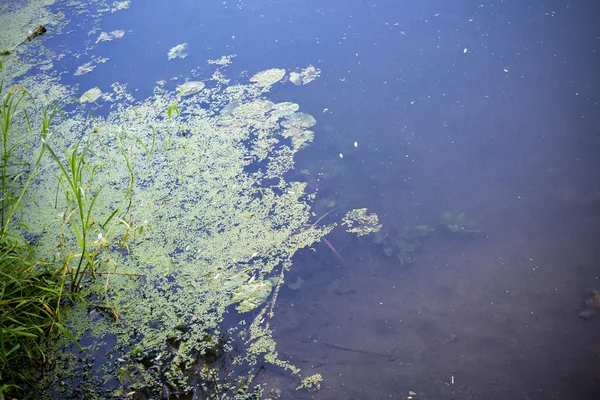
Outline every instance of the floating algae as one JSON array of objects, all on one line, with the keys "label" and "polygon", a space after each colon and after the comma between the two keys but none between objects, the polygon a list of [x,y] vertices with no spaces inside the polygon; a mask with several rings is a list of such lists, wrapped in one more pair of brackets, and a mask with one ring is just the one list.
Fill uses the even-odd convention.
[{"label": "floating algae", "polygon": [[377,214],[372,213],[367,215],[367,208],[357,209],[349,211],[343,218],[342,225],[347,227],[346,231],[350,233],[356,233],[358,237],[377,232],[383,227],[379,222]]},{"label": "floating algae", "polygon": [[250,78],[250,82],[255,83],[260,86],[270,86],[280,81],[285,75],[286,71],[283,69],[278,69],[274,68],[260,72],[256,74]]},{"label": "floating algae", "polygon": [[299,72],[290,72],[289,79],[294,85],[299,86],[305,85],[313,81],[319,77],[321,72],[319,69],[311,65],[304,69]]},{"label": "floating algae", "polygon": [[189,81],[177,87],[177,91],[179,92],[181,96],[188,96],[200,92],[205,86],[204,82],[198,81]]},{"label": "floating algae", "polygon": [[12,82],[15,77],[23,75],[34,65],[40,62],[39,57],[32,61],[21,59],[22,54],[32,50],[39,50],[42,46],[43,40],[28,41],[36,33],[42,33],[41,27],[48,29],[55,33],[60,32],[65,23],[60,14],[53,14],[47,7],[53,4],[55,0],[23,0],[21,1],[10,1],[0,2],[0,57],[4,62],[5,84]]},{"label": "floating algae", "polygon": [[97,44],[97,43],[105,41],[111,41],[114,39],[120,39],[125,36],[123,35],[125,34],[124,30],[114,30],[116,31],[106,32],[101,32],[101,33],[95,43]]},{"label": "floating algae", "polygon": [[189,43],[182,43],[171,48],[168,53],[168,59],[171,60],[177,58],[179,58],[184,59],[189,54],[184,52],[187,50],[188,44]]},{"label": "floating algae", "polygon": [[112,4],[111,11],[113,13],[117,11],[127,9],[130,7],[131,2],[130,0],[127,0],[123,1],[116,1]]},{"label": "floating algae", "polygon": [[95,69],[98,64],[102,64],[107,62],[110,59],[106,57],[97,57],[86,63],[78,67],[76,71],[74,73],[75,76],[79,76],[84,75],[91,72]]},{"label": "floating algae", "polygon": [[212,60],[208,60],[208,64],[213,64],[223,66],[227,66],[231,64],[233,59],[237,56],[235,55],[225,55],[223,56],[222,56],[218,59]]},{"label": "floating algae", "polygon": [[[269,326],[278,293],[295,252],[316,242],[334,227],[310,225],[312,194],[305,193],[305,183],[287,181],[283,175],[293,167],[293,157],[300,147],[282,139],[291,129],[312,138],[313,133],[305,129],[306,115],[280,111],[297,109],[291,102],[279,106],[263,97],[265,87],[251,83],[222,86],[197,92],[195,96],[181,96],[181,87],[171,92],[159,84],[153,96],[137,104],[117,84],[111,98],[119,104],[105,117],[90,118],[83,112],[69,112],[67,120],[57,121],[48,140],[50,147],[71,149],[80,140],[91,153],[81,180],[86,194],[99,193],[93,209],[93,224],[91,248],[107,249],[96,268],[102,279],[90,280],[81,293],[99,310],[80,304],[64,312],[73,333],[95,347],[112,337],[117,341],[107,358],[86,361],[121,382],[120,387],[109,389],[100,385],[99,376],[57,371],[40,384],[49,387],[74,375],[97,395],[122,395],[132,390],[155,397],[165,384],[179,394],[189,393],[193,386],[218,379],[212,393],[234,393],[239,384],[225,378],[201,355],[214,353],[220,340],[228,350],[228,335],[245,338],[244,369],[249,381],[260,358],[300,376],[299,369],[277,357]],[[31,191],[24,222],[39,234],[38,251],[55,252],[56,243],[75,243],[71,219],[56,218],[72,209],[71,199],[56,195],[56,166],[47,158]],[[242,313],[256,309],[259,314],[244,318],[252,323],[224,331],[221,325],[230,305]],[[260,143],[269,142],[271,147],[260,147],[266,166],[247,172]],[[364,213],[354,231],[373,229],[373,217]],[[167,119],[167,110],[176,102],[179,116]],[[291,128],[283,127],[296,114],[301,116]],[[61,261],[68,259],[68,246],[57,255]],[[61,346],[51,356],[62,357]],[[100,93],[94,90],[86,95],[92,98]],[[127,238],[127,247],[117,245]],[[62,388],[70,393],[70,385]]]},{"label": "floating algae", "polygon": [[302,70],[300,74],[302,78],[302,83],[305,85],[315,80],[319,77],[320,77],[321,71],[317,68],[311,65],[310,66]]},{"label": "floating algae", "polygon": [[274,114],[280,117],[286,117],[293,114],[297,111],[299,110],[299,105],[295,103],[289,102],[283,102],[281,103],[276,104],[273,106],[274,112]]},{"label": "floating algae", "polygon": [[298,127],[299,128],[310,128],[316,124],[316,120],[310,114],[299,112],[294,113],[285,116],[286,119],[282,122],[282,126],[286,128]]},{"label": "floating algae", "polygon": [[102,93],[100,89],[96,87],[91,89],[90,89],[83,93],[81,97],[80,96],[80,100],[82,103],[89,102],[94,102],[99,99],[102,95]]},{"label": "floating algae", "polygon": [[[46,349],[47,358],[61,367],[48,373],[27,395],[60,398],[123,398],[135,391],[136,398],[191,395],[194,389],[201,390],[204,398],[227,398],[256,391],[250,384],[261,363],[268,362],[303,377],[295,366],[278,358],[270,327],[277,297],[296,250],[310,246],[332,230],[334,225],[310,225],[313,194],[305,193],[305,183],[289,181],[283,176],[293,167],[295,153],[313,138],[314,133],[306,128],[317,122],[294,103],[274,103],[263,97],[282,69],[241,84],[230,84],[221,68],[229,64],[234,56],[225,56],[209,64],[217,68],[210,79],[210,72],[171,91],[159,84],[151,97],[137,103],[122,84],[114,83],[112,92],[102,93],[97,87],[82,94],[80,102],[104,99],[111,102],[109,106],[86,104],[96,116],[74,106],[56,114],[45,141],[67,167],[65,152],[85,157],[79,189],[86,206],[91,206],[88,251],[95,254],[96,279],[86,279],[80,291],[85,301],[60,308],[69,330],[87,346],[87,353],[71,354],[65,337]],[[60,171],[47,153],[24,203],[22,226],[30,226],[37,238],[36,251],[73,267],[72,254],[78,254],[73,197],[58,191]],[[59,84],[55,77],[40,75],[21,79],[19,84],[45,103],[73,97],[75,91]],[[33,137],[20,150],[25,160],[41,148],[39,137]],[[240,323],[224,329],[226,315],[238,310]],[[169,58],[185,57],[186,43],[171,48]],[[317,387],[321,376],[304,377],[300,387]],[[90,72],[103,58],[92,58],[79,73]],[[104,9],[108,12],[126,8],[130,2],[115,2]],[[232,363],[235,340],[245,349]],[[40,123],[41,114],[30,113],[31,124]],[[234,378],[222,371],[225,366],[237,369]],[[26,121],[15,118],[15,129]],[[175,105],[177,112],[167,117]]]}]

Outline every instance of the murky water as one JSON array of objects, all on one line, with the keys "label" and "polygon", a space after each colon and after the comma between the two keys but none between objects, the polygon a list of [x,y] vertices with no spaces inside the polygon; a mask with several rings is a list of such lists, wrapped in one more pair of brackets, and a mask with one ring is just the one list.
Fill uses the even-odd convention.
[{"label": "murky water", "polygon": [[[516,2],[485,5],[451,12],[432,2],[413,11],[421,16],[405,36],[372,35],[366,29],[355,35],[368,43],[356,51],[370,56],[352,64],[354,84],[329,83],[339,91],[313,94],[336,113],[322,117],[324,132],[299,164],[312,172],[337,166],[345,171],[323,183],[325,195],[366,202],[382,216],[382,223],[398,227],[432,223],[443,210],[463,210],[481,222],[483,233],[467,238],[457,238],[437,230],[424,240],[411,266],[400,266],[398,260],[383,254],[381,246],[335,234],[329,239],[345,259],[344,264],[324,245],[299,257],[297,273],[305,282],[298,291],[289,290],[279,304],[276,337],[287,355],[305,369],[318,371],[329,378],[315,398],[336,399],[407,398],[412,390],[416,398],[529,399],[596,398],[600,393],[598,377],[598,320],[577,317],[599,282],[599,198],[597,88],[598,78],[592,69],[599,64],[584,7],[556,3],[551,11],[540,4],[523,9]],[[402,21],[410,20],[401,7],[387,6]],[[467,23],[475,10],[491,12]],[[333,161],[338,152],[351,151],[353,156]],[[350,146],[354,139],[361,144],[354,153]],[[395,19],[379,17],[382,25]],[[381,10],[381,3],[373,4],[372,10]]]},{"label": "murky water", "polygon": [[[411,262],[402,262],[371,237],[357,238],[337,229],[322,242],[297,254],[286,286],[280,293],[272,326],[280,357],[300,367],[303,373],[324,375],[320,392],[296,392],[297,380],[270,365],[258,378],[281,391],[283,399],[600,399],[600,314],[585,319],[578,316],[594,289],[600,290],[600,214],[600,116],[599,108],[600,31],[593,16],[600,11],[594,2],[499,1],[484,3],[472,1],[306,1],[163,2],[134,0],[128,10],[104,18],[102,30],[125,29],[127,36],[98,51],[111,59],[88,75],[71,76],[79,63],[56,60],[56,67],[72,71],[61,80],[85,89],[121,81],[142,98],[150,94],[156,81],[185,73],[225,54],[237,54],[229,75],[247,76],[274,66],[291,70],[313,64],[323,71],[319,80],[305,87],[279,83],[268,97],[274,101],[294,101],[317,119],[314,143],[298,155],[293,177],[308,183],[308,189],[316,192],[315,219],[334,209],[322,222],[334,222],[350,208],[369,207],[389,232],[422,225],[433,228],[410,252]],[[482,229],[478,234],[448,233],[437,223],[442,212],[465,213]],[[164,67],[166,48],[188,41],[190,56]],[[54,45],[84,48],[78,39],[67,35],[54,38]]]}]

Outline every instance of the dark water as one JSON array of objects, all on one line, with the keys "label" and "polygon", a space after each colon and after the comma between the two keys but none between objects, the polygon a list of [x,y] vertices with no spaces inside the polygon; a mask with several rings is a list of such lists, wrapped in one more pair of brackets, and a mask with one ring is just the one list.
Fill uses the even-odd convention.
[{"label": "dark water", "polygon": [[[376,211],[386,229],[435,223],[443,211],[463,211],[478,221],[484,232],[466,238],[435,231],[423,240],[412,265],[401,266],[396,258],[385,256],[380,245],[336,231],[327,238],[345,260],[338,259],[324,243],[297,256],[294,275],[306,281],[299,290],[283,290],[274,327],[281,355],[308,372],[323,374],[323,389],[308,394],[293,391],[296,384],[286,374],[269,367],[262,378],[284,391],[284,398],[347,399],[401,399],[416,391],[416,399],[600,399],[600,314],[585,321],[577,316],[593,289],[600,289],[600,110],[600,25],[596,24],[600,8],[594,1],[417,1],[334,0],[217,2],[188,0],[176,2],[134,1],[130,9],[105,19],[101,30],[126,29],[126,37],[101,47],[112,59],[84,77],[65,77],[66,81],[81,82],[83,90],[120,81],[148,96],[155,81],[185,73],[225,54],[237,54],[229,76],[276,67],[292,69],[313,64],[322,70],[322,78],[304,87],[280,86],[271,97],[295,102],[317,119],[315,142],[297,159],[297,169],[308,169],[319,199],[332,198],[340,204]],[[167,49],[187,41],[189,57],[167,63]]]}]

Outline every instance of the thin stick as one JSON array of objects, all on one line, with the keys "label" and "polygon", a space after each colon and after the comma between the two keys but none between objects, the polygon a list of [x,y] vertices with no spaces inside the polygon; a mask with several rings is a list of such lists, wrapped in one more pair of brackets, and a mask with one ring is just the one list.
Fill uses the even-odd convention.
[{"label": "thin stick", "polygon": [[[142,274],[127,273],[119,272],[95,272],[95,274],[100,275],[106,274],[111,275],[119,275],[135,277],[143,277],[146,275]],[[86,274],[90,274],[92,273],[91,271],[87,271],[83,273]]]},{"label": "thin stick", "polygon": [[341,255],[334,247],[326,238],[323,238],[324,243],[328,246],[337,257],[342,263],[346,264],[346,262]]},{"label": "thin stick", "polygon": [[341,206],[339,206],[332,209],[324,214],[313,223],[310,227],[310,228],[314,228],[321,220],[331,213],[339,208]]}]

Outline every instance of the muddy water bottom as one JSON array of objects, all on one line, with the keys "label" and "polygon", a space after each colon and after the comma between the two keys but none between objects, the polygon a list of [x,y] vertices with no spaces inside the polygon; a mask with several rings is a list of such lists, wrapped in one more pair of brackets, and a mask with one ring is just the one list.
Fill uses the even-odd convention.
[{"label": "muddy water bottom", "polygon": [[[547,226],[523,224],[515,230],[498,220],[496,233],[458,241],[437,235],[424,245],[413,266],[401,267],[393,259],[383,256],[376,246],[357,243],[341,247],[349,265],[341,265],[333,255],[317,270],[310,259],[297,268],[307,270],[301,289],[283,291],[275,324],[276,339],[283,355],[308,373],[321,373],[325,379],[321,391],[302,394],[293,390],[293,383],[273,370],[269,376],[289,398],[348,399],[408,398],[419,399],[534,399],[593,398],[599,392],[600,317],[584,320],[578,316],[591,287],[598,286],[598,266],[593,258],[593,236],[581,231],[581,222],[574,218],[571,225]],[[326,253],[327,247],[321,246],[316,251]]]}]

